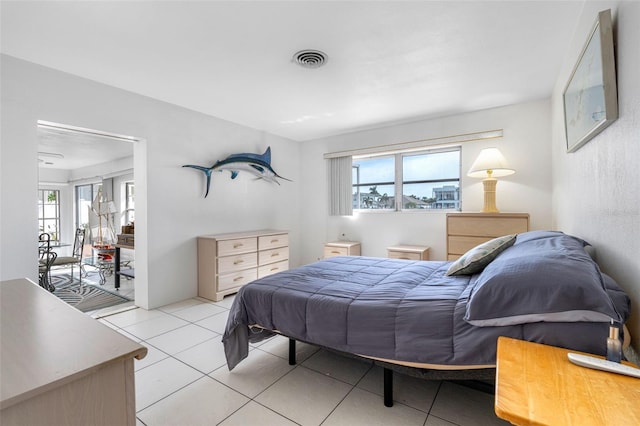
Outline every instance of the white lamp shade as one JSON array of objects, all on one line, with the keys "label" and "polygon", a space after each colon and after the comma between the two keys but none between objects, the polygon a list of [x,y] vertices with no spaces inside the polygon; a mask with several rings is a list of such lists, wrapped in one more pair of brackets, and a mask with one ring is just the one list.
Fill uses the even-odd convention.
[{"label": "white lamp shade", "polygon": [[504,157],[497,148],[485,148],[480,153],[476,160],[475,160],[467,174],[468,176],[476,178],[494,177],[500,177],[510,175],[516,172],[513,169],[509,168]]}]

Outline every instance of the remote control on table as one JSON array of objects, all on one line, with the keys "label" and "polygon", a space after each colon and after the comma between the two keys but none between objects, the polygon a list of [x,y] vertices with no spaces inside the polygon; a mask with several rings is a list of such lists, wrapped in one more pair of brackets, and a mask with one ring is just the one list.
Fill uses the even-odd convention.
[{"label": "remote control on table", "polygon": [[632,367],[627,365],[585,355],[573,353],[568,353],[569,361],[577,365],[594,369],[640,378],[640,369]]}]

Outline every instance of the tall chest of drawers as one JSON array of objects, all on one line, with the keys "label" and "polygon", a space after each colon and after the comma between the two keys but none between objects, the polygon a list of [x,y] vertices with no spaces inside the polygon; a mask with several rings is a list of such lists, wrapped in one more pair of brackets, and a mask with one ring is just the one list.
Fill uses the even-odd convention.
[{"label": "tall chest of drawers", "polygon": [[280,271],[287,270],[289,266],[289,240],[287,231],[271,230],[255,231],[199,236],[198,241],[198,296],[216,301],[222,300],[225,295],[235,293],[244,285],[254,280]]},{"label": "tall chest of drawers", "polygon": [[455,260],[472,248],[482,243],[501,236],[525,232],[529,231],[529,214],[525,213],[449,213],[447,216],[447,260]]}]

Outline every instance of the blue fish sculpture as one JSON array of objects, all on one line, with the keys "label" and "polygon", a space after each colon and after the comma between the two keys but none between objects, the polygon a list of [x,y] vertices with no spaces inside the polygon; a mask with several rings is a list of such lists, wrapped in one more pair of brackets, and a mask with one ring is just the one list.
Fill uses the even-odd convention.
[{"label": "blue fish sculpture", "polygon": [[269,146],[266,151],[261,155],[252,153],[245,153],[233,154],[222,160],[217,161],[212,167],[207,167],[195,165],[184,165],[181,167],[187,167],[196,169],[202,171],[206,176],[206,189],[205,198],[207,197],[210,188],[211,176],[212,171],[218,171],[229,170],[231,173],[231,179],[235,179],[238,175],[240,171],[246,171],[256,176],[257,178],[280,184],[275,178],[278,178],[290,181],[276,173],[271,166],[271,150]]}]

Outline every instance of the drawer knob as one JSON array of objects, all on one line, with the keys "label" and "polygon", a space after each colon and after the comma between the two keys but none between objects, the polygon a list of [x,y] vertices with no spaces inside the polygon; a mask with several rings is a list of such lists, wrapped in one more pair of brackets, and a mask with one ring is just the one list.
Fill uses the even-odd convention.
[{"label": "drawer knob", "polygon": [[340,251],[333,250],[332,252],[331,250],[331,253],[336,254],[340,254]]},{"label": "drawer knob", "polygon": [[276,243],[280,240],[276,239],[273,239],[272,238],[271,243]]},{"label": "drawer knob", "polygon": [[273,267],[275,268],[271,268],[271,271],[276,271],[280,269],[277,267]]},{"label": "drawer knob", "polygon": [[243,279],[245,278],[241,276],[240,277],[236,277],[233,281],[233,282],[237,282],[242,280]]},{"label": "drawer knob", "polygon": [[271,257],[275,257],[279,256],[279,253],[273,253],[272,252]]},{"label": "drawer knob", "polygon": [[239,248],[243,246],[243,244],[241,243],[235,243],[233,247],[235,248]]},{"label": "drawer knob", "polygon": [[244,262],[244,260],[240,259],[233,262],[235,263],[232,264],[236,265],[240,264]]}]

